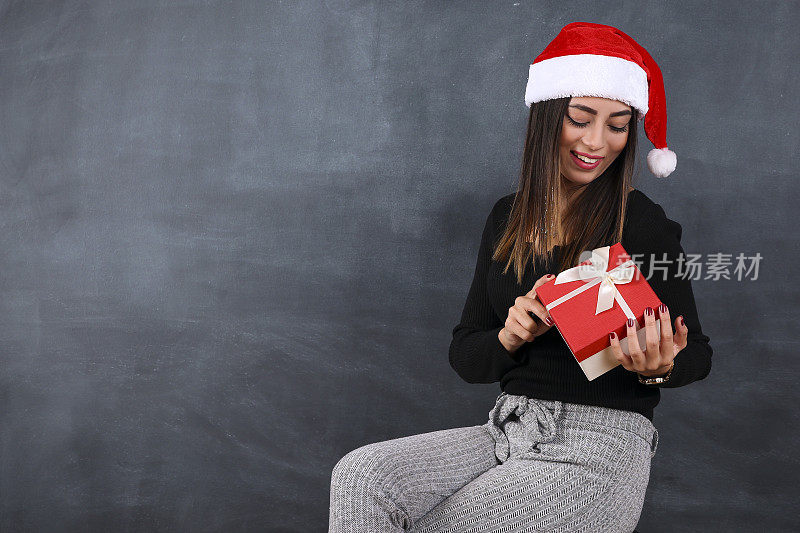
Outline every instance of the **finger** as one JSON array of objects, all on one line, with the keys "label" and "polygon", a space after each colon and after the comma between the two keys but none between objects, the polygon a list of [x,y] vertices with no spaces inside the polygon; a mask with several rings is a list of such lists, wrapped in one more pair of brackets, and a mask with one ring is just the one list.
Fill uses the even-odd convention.
[{"label": "finger", "polygon": [[518,296],[515,301],[514,305],[509,310],[509,316],[513,317],[522,327],[532,332],[538,327],[537,321],[535,319],[536,317],[531,315],[529,312],[534,301],[530,298],[526,296]]},{"label": "finger", "polygon": [[685,324],[682,316],[680,316],[675,320],[676,328],[676,333],[674,337],[674,354],[676,354],[687,345],[688,341],[688,328]]},{"label": "finger", "polygon": [[514,344],[518,344],[522,342],[524,340],[510,330],[509,328],[510,326],[510,322],[507,321],[505,325],[506,334]]},{"label": "finger", "polygon": [[553,274],[548,274],[539,278],[534,284],[530,291],[525,295],[533,298],[536,294],[536,289],[543,284],[546,283],[555,277]]},{"label": "finger", "polygon": [[[540,300],[527,296],[520,296],[515,299],[515,306],[522,310],[525,314],[532,315],[538,319],[538,321],[534,321],[534,327],[538,327],[543,324],[549,327],[554,324],[547,310]],[[520,320],[521,323],[527,327],[526,322]]]},{"label": "finger", "polygon": [[636,329],[637,321],[634,319],[628,319],[626,326],[627,330],[628,354],[632,361],[633,366],[636,371],[641,371],[645,370],[645,364],[646,358],[639,345]]},{"label": "finger", "polygon": [[537,299],[532,299],[530,302],[530,306],[529,311],[535,314],[547,328],[548,328],[554,325],[552,318],[549,313],[549,312],[541,301]]},{"label": "finger", "polygon": [[516,318],[511,314],[516,309],[512,307],[508,317],[506,320],[505,327],[508,332],[515,335],[526,342],[530,342],[534,340],[536,336],[532,331],[522,326]]},{"label": "finger", "polygon": [[[515,305],[509,309],[509,318],[511,318],[535,337],[540,335],[549,329],[553,324],[552,320],[543,305],[538,301],[526,296],[520,296],[515,299]],[[531,342],[534,338],[527,338]]]},{"label": "finger", "polygon": [[543,322],[546,327],[545,329],[548,329],[554,325],[554,322],[548,311],[539,297],[537,291],[538,287],[547,282],[551,281],[556,277],[552,274],[548,274],[539,279],[532,290],[533,294],[533,299],[537,307],[541,312],[537,314]]},{"label": "finger", "polygon": [[614,331],[609,334],[610,345],[613,353],[615,357],[625,369],[631,371],[633,370],[633,366],[631,358],[622,351],[618,336]]},{"label": "finger", "polygon": [[661,303],[658,308],[659,312],[659,317],[661,341],[661,352],[662,356],[668,355],[672,354],[673,340],[673,333],[669,311],[665,304]]},{"label": "finger", "polygon": [[652,307],[647,306],[644,313],[645,329],[645,368],[648,370],[655,370],[662,366],[662,358],[660,349],[659,334],[656,330],[655,313]]}]

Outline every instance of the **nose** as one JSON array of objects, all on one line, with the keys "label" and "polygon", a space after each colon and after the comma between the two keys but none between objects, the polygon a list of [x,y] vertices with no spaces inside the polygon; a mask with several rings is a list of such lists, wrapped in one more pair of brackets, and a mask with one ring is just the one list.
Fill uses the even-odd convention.
[{"label": "nose", "polygon": [[586,129],[586,133],[583,137],[582,140],[588,149],[595,153],[603,147],[603,124],[598,124]]}]

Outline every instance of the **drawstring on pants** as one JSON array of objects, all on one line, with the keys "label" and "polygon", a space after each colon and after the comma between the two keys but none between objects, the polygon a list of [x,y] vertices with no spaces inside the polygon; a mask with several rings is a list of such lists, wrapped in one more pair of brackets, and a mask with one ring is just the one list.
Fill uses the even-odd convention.
[{"label": "drawstring on pants", "polygon": [[555,408],[552,412],[539,400],[519,395],[510,395],[504,392],[497,397],[495,406],[489,411],[489,422],[486,427],[495,440],[495,454],[501,462],[506,461],[510,454],[510,443],[501,425],[513,412],[518,416],[534,445],[552,441],[556,435],[556,420],[559,416],[563,405],[562,401],[554,401]]}]

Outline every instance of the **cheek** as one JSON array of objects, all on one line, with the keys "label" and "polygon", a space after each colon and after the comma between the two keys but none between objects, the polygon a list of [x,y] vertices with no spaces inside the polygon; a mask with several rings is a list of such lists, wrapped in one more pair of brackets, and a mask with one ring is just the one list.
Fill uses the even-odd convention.
[{"label": "cheek", "polygon": [[614,139],[614,142],[620,151],[624,148],[628,140],[628,133],[626,132],[622,133],[616,134],[616,139]]},{"label": "cheek", "polygon": [[560,139],[560,148],[564,151],[568,151],[574,144],[580,140],[581,136],[581,132],[576,128],[569,125],[564,125],[561,132]]},{"label": "cheek", "polygon": [[609,147],[616,157],[625,147],[627,142],[627,135],[617,135],[609,140]]}]

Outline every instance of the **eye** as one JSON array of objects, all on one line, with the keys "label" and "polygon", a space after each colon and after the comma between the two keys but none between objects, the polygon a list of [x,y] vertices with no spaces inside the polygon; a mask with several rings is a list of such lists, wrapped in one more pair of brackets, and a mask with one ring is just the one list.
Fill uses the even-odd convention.
[{"label": "eye", "polygon": [[[574,126],[582,128],[587,126],[588,123],[583,123],[577,122],[571,118],[571,117],[568,113],[566,116],[570,123]],[[620,128],[609,125],[609,128],[613,131],[617,133],[622,133],[628,131],[628,125]]]},{"label": "eye", "polygon": [[589,123],[583,123],[577,122],[573,119],[572,119],[570,115],[566,114],[567,118],[572,125],[578,127],[584,127]]}]

